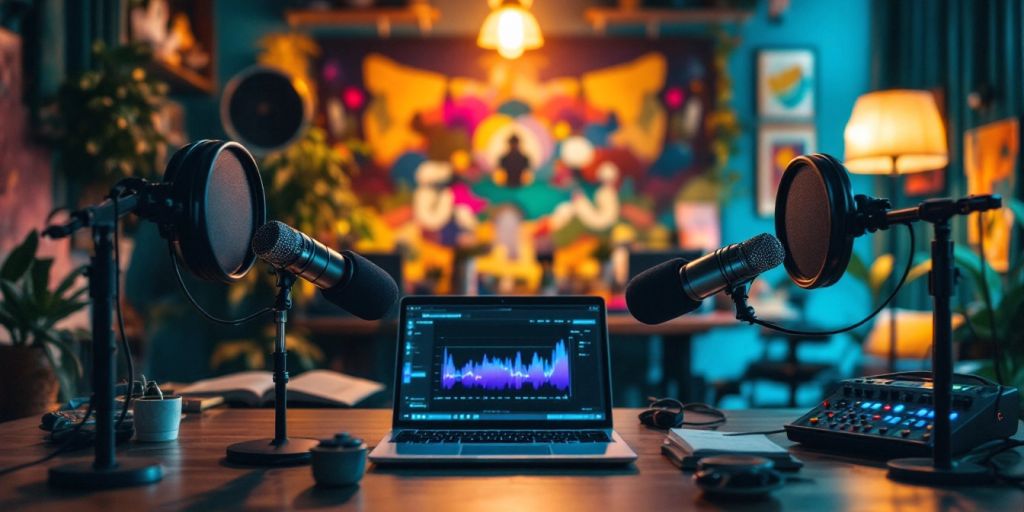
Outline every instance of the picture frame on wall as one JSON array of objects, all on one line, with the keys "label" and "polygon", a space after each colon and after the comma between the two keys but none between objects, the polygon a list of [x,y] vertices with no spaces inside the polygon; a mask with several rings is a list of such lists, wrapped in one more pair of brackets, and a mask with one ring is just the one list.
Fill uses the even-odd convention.
[{"label": "picture frame on wall", "polygon": [[797,156],[817,152],[817,141],[816,126],[810,122],[799,124],[766,124],[759,127],[758,137],[756,190],[756,209],[759,216],[769,217],[774,215],[777,190],[783,174],[789,162]]},{"label": "picture frame on wall", "polygon": [[817,87],[816,54],[811,48],[794,48],[792,49],[764,49],[757,52],[756,77],[757,111],[759,117],[772,120],[810,120],[816,115]]}]

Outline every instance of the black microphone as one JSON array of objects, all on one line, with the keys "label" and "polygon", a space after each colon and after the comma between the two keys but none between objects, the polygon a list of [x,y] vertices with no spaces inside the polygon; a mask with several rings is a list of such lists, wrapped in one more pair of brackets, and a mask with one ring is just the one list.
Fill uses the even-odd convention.
[{"label": "black microphone", "polygon": [[383,270],[365,258],[351,251],[337,252],[305,234],[279,221],[271,221],[259,228],[253,237],[252,248],[256,255],[276,268],[287,270],[317,286],[325,299],[363,319],[370,320],[380,319],[388,313],[398,299],[399,291],[394,279]]},{"label": "black microphone", "polygon": [[728,288],[748,281],[760,274],[781,264],[784,258],[784,251],[779,241],[770,234],[763,233],[743,242],[727,246],[689,262],[682,258],[676,258],[643,271],[630,281],[626,289],[626,301],[629,312],[639,321],[648,324],[658,324],[697,309],[703,299]]}]

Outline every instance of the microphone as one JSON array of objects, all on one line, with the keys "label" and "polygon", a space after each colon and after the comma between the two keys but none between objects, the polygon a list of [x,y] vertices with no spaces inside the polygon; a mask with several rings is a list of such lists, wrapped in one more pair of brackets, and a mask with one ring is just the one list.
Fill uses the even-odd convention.
[{"label": "microphone", "polygon": [[784,258],[784,251],[779,241],[770,234],[763,233],[743,242],[727,246],[689,262],[682,258],[677,258],[649,268],[632,279],[626,289],[626,301],[629,312],[639,321],[648,324],[659,324],[697,309],[703,299],[728,288],[748,281],[760,274],[781,264]]},{"label": "microphone", "polygon": [[279,221],[271,221],[260,227],[253,236],[252,247],[256,255],[276,268],[287,270],[317,286],[325,299],[360,318],[367,320],[377,320],[386,315],[398,299],[399,291],[394,279],[383,270],[365,258],[351,251],[336,252],[313,238]]}]

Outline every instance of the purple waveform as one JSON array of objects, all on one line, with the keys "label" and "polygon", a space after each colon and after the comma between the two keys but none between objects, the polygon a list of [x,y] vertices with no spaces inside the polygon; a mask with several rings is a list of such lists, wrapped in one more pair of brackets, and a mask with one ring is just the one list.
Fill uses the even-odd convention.
[{"label": "purple waveform", "polygon": [[482,388],[490,390],[507,389],[520,389],[527,383],[534,389],[539,389],[546,384],[560,390],[567,390],[570,384],[569,358],[564,341],[560,339],[552,350],[550,359],[544,359],[535,351],[528,365],[523,365],[521,352],[517,351],[514,358],[491,358],[485,353],[480,362],[467,361],[461,368],[457,367],[451,354],[447,353],[447,346],[443,350],[442,387],[451,390],[458,381],[464,388]]}]

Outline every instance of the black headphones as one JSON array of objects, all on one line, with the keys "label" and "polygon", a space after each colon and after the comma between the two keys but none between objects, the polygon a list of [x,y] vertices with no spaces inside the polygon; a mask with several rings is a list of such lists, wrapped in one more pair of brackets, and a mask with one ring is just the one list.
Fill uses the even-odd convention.
[{"label": "black headphones", "polygon": [[[684,404],[679,400],[671,398],[659,398],[649,397],[650,404],[647,410],[640,413],[638,417],[641,423],[647,426],[660,429],[676,428],[684,425],[695,426],[717,426],[726,423],[725,413],[707,404],[701,403]],[[685,421],[685,412],[692,412],[713,417],[713,420],[705,421],[689,422]]]}]

